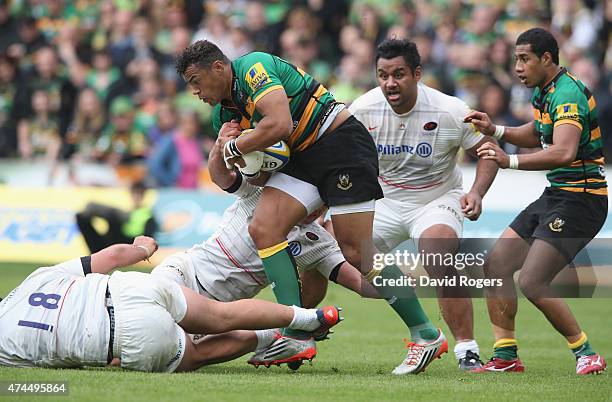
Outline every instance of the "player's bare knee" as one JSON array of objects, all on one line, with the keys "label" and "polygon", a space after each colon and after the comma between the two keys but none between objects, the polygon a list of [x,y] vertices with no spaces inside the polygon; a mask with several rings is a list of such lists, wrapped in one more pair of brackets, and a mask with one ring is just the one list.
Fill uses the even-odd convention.
[{"label": "player's bare knee", "polygon": [[271,247],[282,242],[285,238],[284,234],[279,231],[279,227],[275,225],[273,221],[258,219],[255,216],[248,227],[249,234],[257,248],[260,249]]},{"label": "player's bare knee", "polygon": [[483,265],[483,270],[485,278],[490,279],[494,279],[511,276],[515,269],[510,269],[506,260],[501,256],[496,254],[492,254],[485,261]]},{"label": "player's bare knee", "polygon": [[528,275],[521,272],[518,278],[518,285],[520,289],[524,296],[531,300],[533,300],[544,296],[545,285],[544,284]]},{"label": "player's bare knee", "polygon": [[348,262],[355,267],[362,267],[362,256],[361,251],[359,247],[354,245],[342,245],[341,248],[342,253],[346,260]]},{"label": "player's bare knee", "polygon": [[270,230],[274,230],[271,228],[264,222],[254,219],[249,225],[248,228],[249,234],[255,244],[259,249],[269,247],[273,242]]}]

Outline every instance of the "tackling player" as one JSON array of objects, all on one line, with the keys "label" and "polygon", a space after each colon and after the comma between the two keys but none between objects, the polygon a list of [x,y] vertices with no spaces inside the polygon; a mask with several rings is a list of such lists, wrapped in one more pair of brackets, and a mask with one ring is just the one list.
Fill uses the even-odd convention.
[{"label": "tackling player", "polygon": [[[222,150],[217,139],[209,155],[208,166],[212,180],[224,190],[237,196],[237,200],[226,210],[218,229],[210,238],[186,251],[175,254],[165,259],[152,271],[152,275],[172,280],[197,292],[206,297],[225,302],[254,297],[258,292],[269,284],[267,277],[254,244],[248,233],[248,226],[263,189],[248,183],[239,173],[227,169],[223,160]],[[324,298],[328,279],[356,292],[364,297],[380,298],[373,287],[363,283],[359,271],[346,261],[333,237],[317,223],[313,222],[322,212],[320,207],[310,214],[308,218],[291,230],[288,236],[289,248],[299,270],[302,280],[303,306],[315,306]],[[313,337],[303,338],[284,337],[277,339],[277,332],[263,332],[259,335],[261,343],[270,346],[260,349],[248,362],[255,365],[270,363],[274,360],[272,364],[299,362],[312,358],[317,354]],[[296,180],[277,172],[272,179],[280,189],[293,195],[308,205],[321,203],[315,187],[308,192],[295,193],[296,186],[289,186]],[[266,341],[263,336],[271,337]],[[274,354],[274,359],[269,356]]]},{"label": "tackling player", "polygon": [[[234,332],[196,344],[184,333],[224,333],[238,329],[260,329],[286,326],[299,330],[311,331],[334,325],[341,320],[335,307],[313,310],[285,306],[258,300],[245,300],[227,303],[210,300],[176,283],[138,272],[115,272],[111,275],[105,275],[119,267],[133,264],[150,257],[157,248],[156,240],[139,235],[132,244],[118,244],[110,246],[90,256],[75,259],[50,267],[39,268],[31,274],[0,303],[0,364],[5,366],[73,368],[87,366],[104,366],[119,358],[121,367],[130,370],[168,372],[193,370],[205,364],[228,360],[255,348],[257,337]],[[226,346],[219,344],[219,340],[230,341]],[[219,348],[211,351],[211,343]]]},{"label": "tackling player", "polygon": [[[291,150],[291,160],[282,172],[317,188],[321,198],[330,208],[336,238],[347,261],[369,279],[379,275],[385,279],[402,281],[404,274],[395,266],[387,266],[381,271],[373,269],[374,248],[371,239],[375,200],[383,196],[377,179],[378,165],[375,146],[365,127],[319,83],[305,72],[282,59],[267,53],[254,52],[230,61],[215,44],[207,41],[198,41],[188,47],[176,61],[177,71],[191,87],[195,96],[214,106],[213,123],[219,134],[238,135],[241,130],[255,127],[251,133],[227,141],[223,138],[224,156],[231,165],[236,157],[258,150],[262,150],[280,140],[286,140]],[[278,302],[282,304],[301,305],[298,276],[288,248],[287,233],[308,214],[304,205],[297,199],[268,183],[263,191],[249,227],[249,232],[256,246]],[[407,326],[430,325],[411,289],[385,289],[385,297]],[[307,338],[310,334],[288,331],[286,335]],[[438,354],[445,350],[445,341],[441,335]],[[418,367],[422,366],[419,358]]]},{"label": "tackling player", "polygon": [[[489,161],[480,160],[477,165],[475,181],[467,195],[463,192],[461,171],[457,165],[457,153],[461,147],[475,157],[478,147],[491,140],[477,132],[472,125],[462,122],[469,107],[458,98],[446,95],[419,82],[422,72],[419,53],[415,44],[407,40],[387,39],[377,46],[376,73],[379,86],[356,99],[349,108],[368,129],[377,145],[380,172],[379,181],[386,197],[377,201],[374,223],[374,244],[381,252],[389,252],[408,239],[414,239],[420,253],[446,255],[457,251],[462,233],[464,216],[471,220],[477,220],[481,213],[482,199],[496,176],[497,166]],[[444,317],[457,342],[454,349],[460,368],[468,370],[481,366],[478,345],[474,339],[472,303],[467,289],[445,289],[438,287],[439,304]],[[457,275],[454,267],[424,264],[429,277],[440,279]],[[413,341],[416,345],[428,347],[438,336],[437,332],[422,331],[413,335]],[[410,370],[410,364],[406,363],[395,370]]]},{"label": "tackling player", "polygon": [[576,374],[598,373],[606,368],[606,361],[594,351],[566,303],[552,295],[549,286],[552,280],[598,232],[605,222],[608,206],[601,133],[598,124],[596,102],[588,88],[579,80],[559,65],[559,48],[553,35],[539,27],[524,32],[517,38],[515,50],[515,70],[522,83],[529,88],[535,88],[531,101],[536,120],[519,127],[494,126],[486,113],[474,111],[466,115],[466,119],[478,127],[481,132],[521,147],[543,148],[537,152],[518,155],[508,155],[495,143],[486,143],[477,152],[482,159],[495,161],[501,168],[528,170],[551,170],[546,174],[550,184],[539,198],[524,209],[501,235],[487,259],[485,273],[487,277],[503,279],[508,285],[498,289],[489,289],[487,303],[495,337],[494,356],[480,371],[502,372],[506,371],[523,372],[524,367],[517,354],[517,342],[515,338],[515,318],[517,311],[516,292],[514,288],[513,273],[520,269],[518,282],[522,292],[546,317],[556,330],[567,339],[569,349],[576,355]]}]

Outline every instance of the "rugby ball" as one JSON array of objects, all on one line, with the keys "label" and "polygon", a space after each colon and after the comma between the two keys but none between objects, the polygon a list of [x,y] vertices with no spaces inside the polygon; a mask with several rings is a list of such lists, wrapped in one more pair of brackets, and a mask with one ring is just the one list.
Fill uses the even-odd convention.
[{"label": "rugby ball", "polygon": [[282,140],[268,147],[263,151],[263,159],[262,163],[261,170],[270,172],[277,171],[281,169],[288,164],[290,157],[290,149],[286,143]]},{"label": "rugby ball", "polygon": [[[254,173],[246,173],[248,175],[252,175],[259,171],[273,172],[281,169],[289,163],[290,155],[290,147],[282,140],[266,148],[262,151],[255,151],[242,156],[247,167],[248,165],[248,172],[253,171],[257,166],[257,169]],[[251,154],[256,154],[261,153],[263,157],[262,164],[258,167],[258,163],[257,156],[251,156]],[[246,129],[241,132],[241,135],[245,135],[254,130],[252,129]],[[245,173],[244,168],[241,168],[241,172]]]},{"label": "rugby ball", "polygon": [[252,176],[258,173],[261,169],[263,162],[264,153],[260,151],[255,151],[250,153],[242,155],[239,160],[235,165],[241,173],[242,173],[246,176]]}]

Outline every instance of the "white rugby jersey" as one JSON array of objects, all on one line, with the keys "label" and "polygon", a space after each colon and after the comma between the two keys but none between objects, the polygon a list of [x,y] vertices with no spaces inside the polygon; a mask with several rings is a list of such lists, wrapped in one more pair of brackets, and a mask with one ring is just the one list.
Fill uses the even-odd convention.
[{"label": "white rugby jersey", "polygon": [[354,101],[349,109],[365,126],[373,137],[378,151],[379,165],[379,181],[387,198],[421,204],[427,203],[454,188],[462,188],[462,174],[456,163],[458,148],[469,149],[476,145],[483,137],[471,123],[462,123],[469,110],[468,106],[458,98],[446,95],[436,90],[419,83],[416,103],[412,110],[402,115],[396,114],[386,100],[380,86],[372,89]]},{"label": "white rugby jersey", "polygon": [[[196,273],[197,279],[205,290],[215,298],[222,301],[229,301],[253,297],[269,283],[255,245],[249,235],[248,228],[258,201],[263,190],[243,180],[238,190],[234,194],[239,197],[225,212],[217,230],[208,240],[189,249],[186,253]],[[288,235],[289,248],[300,270],[318,269],[327,279],[333,269],[345,259],[335,240],[326,230],[316,223],[295,226]]]},{"label": "white rugby jersey", "polygon": [[[57,367],[103,366],[107,364],[107,357],[109,341],[109,319],[105,304],[105,294],[109,276],[94,273],[84,276],[83,263],[78,258],[50,267],[42,267],[32,273],[0,303],[0,364],[9,366],[28,367],[34,366]],[[84,257],[85,264],[89,264],[88,257]]]}]

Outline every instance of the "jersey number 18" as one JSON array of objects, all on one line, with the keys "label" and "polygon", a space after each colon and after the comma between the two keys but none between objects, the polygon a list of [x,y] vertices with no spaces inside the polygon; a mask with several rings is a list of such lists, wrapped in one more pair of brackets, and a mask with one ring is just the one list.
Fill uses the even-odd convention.
[{"label": "jersey number 18", "polygon": [[[28,301],[30,305],[35,307],[40,306],[44,308],[53,310],[59,308],[59,301],[62,295],[56,294],[32,293],[30,296]],[[52,332],[53,330],[53,326],[47,324],[36,322],[24,320],[19,320],[17,325],[27,327],[44,330]]]}]

